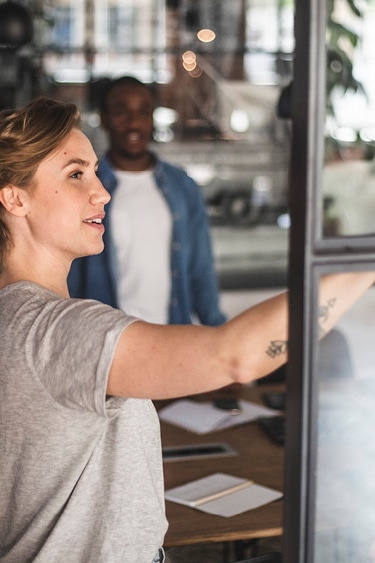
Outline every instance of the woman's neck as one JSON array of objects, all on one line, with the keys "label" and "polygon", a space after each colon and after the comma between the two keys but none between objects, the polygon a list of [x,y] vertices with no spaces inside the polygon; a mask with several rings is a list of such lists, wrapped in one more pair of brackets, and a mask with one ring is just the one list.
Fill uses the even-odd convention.
[{"label": "woman's neck", "polygon": [[46,268],[41,264],[35,263],[31,266],[26,263],[21,263],[10,256],[7,260],[5,265],[0,275],[0,289],[19,281],[28,281],[36,283],[52,291],[65,298],[69,298],[69,294],[67,282],[67,277],[68,271],[61,266],[57,272],[53,267]]}]

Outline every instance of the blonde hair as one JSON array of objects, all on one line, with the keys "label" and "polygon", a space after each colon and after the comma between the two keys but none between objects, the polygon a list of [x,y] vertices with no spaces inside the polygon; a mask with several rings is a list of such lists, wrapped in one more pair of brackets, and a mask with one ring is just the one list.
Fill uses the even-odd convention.
[{"label": "blonde hair", "polygon": [[[51,152],[55,150],[74,128],[79,128],[81,124],[80,114],[76,105],[71,103],[58,101],[45,97],[41,97],[31,102],[22,109],[0,111],[0,190],[11,184],[25,189],[30,186],[39,165]],[[10,232],[5,220],[5,209],[0,202],[0,272],[5,258],[11,247],[12,243]]]}]

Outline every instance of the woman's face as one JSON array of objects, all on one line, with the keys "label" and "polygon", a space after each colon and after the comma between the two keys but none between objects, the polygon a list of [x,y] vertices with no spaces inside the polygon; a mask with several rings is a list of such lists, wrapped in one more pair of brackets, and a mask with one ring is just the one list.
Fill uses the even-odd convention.
[{"label": "woman's face", "polygon": [[28,211],[26,218],[32,239],[44,251],[59,259],[71,260],[77,257],[100,253],[103,248],[102,238],[104,231],[102,220],[104,216],[104,205],[109,202],[110,196],[97,177],[97,157],[87,137],[79,129],[74,129],[57,149],[41,162],[34,177],[33,185],[28,193],[27,200]]}]

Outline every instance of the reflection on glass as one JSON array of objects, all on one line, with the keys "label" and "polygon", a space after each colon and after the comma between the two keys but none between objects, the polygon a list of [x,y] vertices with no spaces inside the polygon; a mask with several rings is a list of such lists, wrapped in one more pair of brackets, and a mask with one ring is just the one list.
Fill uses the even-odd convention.
[{"label": "reflection on glass", "polygon": [[[107,135],[100,125],[99,107],[102,92],[109,79],[128,73],[153,86],[158,104],[154,117],[154,150],[161,159],[185,169],[201,187],[211,224],[216,263],[222,289],[228,279],[245,288],[262,285],[284,286],[286,281],[289,217],[288,181],[291,132],[290,115],[279,115],[278,109],[281,90],[291,82],[293,72],[294,32],[294,0],[49,0],[35,12],[35,51],[28,62],[39,66],[24,82],[28,90],[17,87],[13,96],[34,97],[31,87],[35,76],[40,70],[40,93],[76,102],[82,111],[85,131],[98,155],[104,154],[108,147]],[[20,106],[24,101],[16,98]],[[30,65],[22,63],[22,69]]]},{"label": "reflection on glass", "polygon": [[359,10],[347,0],[337,0],[331,3],[333,10],[328,19],[327,28],[327,69],[326,160],[323,178],[323,232],[323,236],[371,234],[375,232],[375,74],[375,37],[374,33],[375,15],[373,2],[362,2]]},{"label": "reflection on glass", "polygon": [[374,438],[375,420],[375,378],[373,353],[375,332],[373,320],[375,313],[375,288],[371,288],[365,295],[346,315],[333,331],[319,343],[317,368],[318,388],[317,461],[316,482],[316,508],[314,538],[314,563],[375,563],[375,442]]}]

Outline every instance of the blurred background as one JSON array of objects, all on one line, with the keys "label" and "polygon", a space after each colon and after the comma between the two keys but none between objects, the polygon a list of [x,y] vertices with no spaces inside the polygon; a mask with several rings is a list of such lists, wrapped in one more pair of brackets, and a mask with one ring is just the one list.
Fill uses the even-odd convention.
[{"label": "blurred background", "polygon": [[[294,7],[291,0],[93,0],[10,0],[0,3],[0,108],[19,106],[40,94],[76,102],[83,113],[85,130],[99,155],[105,150],[106,139],[99,125],[98,96],[109,78],[130,74],[157,86],[158,106],[155,112],[155,150],[165,159],[184,167],[203,189],[210,217],[216,266],[222,290],[231,290],[281,287],[285,285],[288,253],[288,181],[290,134],[290,99],[293,92]],[[366,71],[374,61],[375,1],[329,0],[327,4],[327,96],[326,141],[322,230],[326,237],[372,231],[375,204],[373,200],[375,123],[375,74]]]}]

